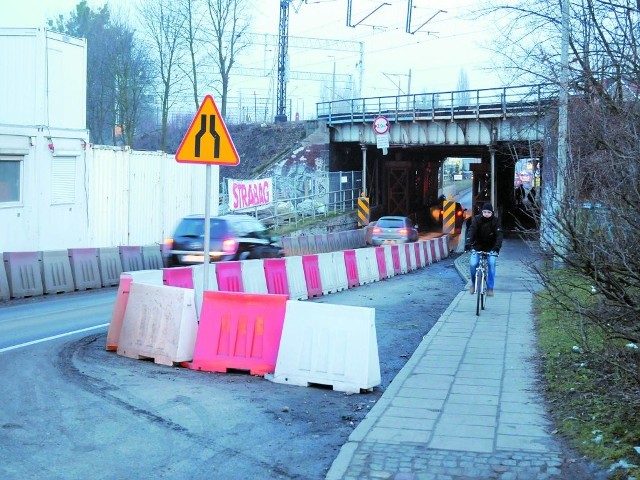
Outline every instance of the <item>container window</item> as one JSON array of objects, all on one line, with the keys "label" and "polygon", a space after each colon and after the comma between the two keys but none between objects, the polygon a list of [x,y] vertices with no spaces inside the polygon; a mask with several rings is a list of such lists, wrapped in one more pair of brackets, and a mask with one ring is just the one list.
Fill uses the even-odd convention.
[{"label": "container window", "polygon": [[23,156],[0,156],[0,204],[4,204],[17,203],[21,202],[22,196],[22,182]]}]

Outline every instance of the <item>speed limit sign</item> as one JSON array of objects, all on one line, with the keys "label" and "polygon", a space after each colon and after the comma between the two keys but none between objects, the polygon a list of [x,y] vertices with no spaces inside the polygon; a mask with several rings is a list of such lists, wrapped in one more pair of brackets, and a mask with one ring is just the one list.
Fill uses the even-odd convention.
[{"label": "speed limit sign", "polygon": [[374,119],[373,126],[374,132],[379,135],[385,134],[389,132],[390,126],[389,120],[383,116],[379,116]]}]

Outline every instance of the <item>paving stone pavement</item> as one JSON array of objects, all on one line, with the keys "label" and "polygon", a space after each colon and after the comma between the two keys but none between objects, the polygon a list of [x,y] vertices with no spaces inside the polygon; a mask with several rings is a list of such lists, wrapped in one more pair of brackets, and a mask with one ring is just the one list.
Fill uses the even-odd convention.
[{"label": "paving stone pavement", "polygon": [[[531,252],[523,241],[506,239],[498,259],[495,296],[488,298],[486,309],[476,316],[476,297],[465,290],[459,293],[367,416],[352,433],[326,476],[327,480],[391,479],[396,480],[461,480],[470,479],[541,480],[561,478],[561,467],[564,461],[562,449],[551,433],[551,425],[546,415],[543,398],[536,388],[534,319],[532,313],[533,290],[537,282],[525,266],[531,259]],[[456,261],[458,270],[468,279],[468,258],[466,254]]]}]

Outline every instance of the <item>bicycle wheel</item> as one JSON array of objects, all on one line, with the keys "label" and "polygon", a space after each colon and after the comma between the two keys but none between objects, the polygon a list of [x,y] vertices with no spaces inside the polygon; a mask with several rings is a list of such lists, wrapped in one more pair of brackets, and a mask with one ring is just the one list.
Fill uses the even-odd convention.
[{"label": "bicycle wheel", "polygon": [[479,316],[481,308],[483,309],[482,302],[483,302],[482,297],[482,291],[484,279],[484,275],[481,269],[478,269],[476,272],[475,285],[477,301],[476,308],[476,315]]},{"label": "bicycle wheel", "polygon": [[484,311],[486,305],[487,289],[486,277],[483,273],[482,278],[481,299],[481,307]]}]

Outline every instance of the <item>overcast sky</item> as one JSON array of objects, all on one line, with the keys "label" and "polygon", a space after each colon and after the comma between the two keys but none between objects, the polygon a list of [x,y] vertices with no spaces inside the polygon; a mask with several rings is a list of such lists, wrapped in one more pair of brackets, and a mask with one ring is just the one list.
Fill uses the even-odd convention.
[{"label": "overcast sky", "polygon": [[[394,95],[407,92],[416,93],[456,90],[461,68],[466,71],[470,88],[484,88],[501,86],[496,76],[490,72],[491,55],[482,45],[490,41],[495,33],[487,22],[468,18],[469,11],[479,4],[479,0],[414,0],[411,27],[414,34],[406,33],[408,0],[352,0],[351,24],[360,23],[354,28],[346,26],[348,0],[308,0],[300,5],[294,0],[290,9],[289,36],[334,40],[341,40],[355,49],[353,53],[328,49],[301,50],[290,47],[290,70],[305,72],[319,72],[336,81],[310,82],[290,82],[288,86],[288,99],[307,99],[307,110],[322,96],[330,97],[334,84],[337,98],[346,93],[342,81],[350,74],[357,89],[359,85],[358,50],[361,42],[364,48],[363,79],[363,96]],[[78,0],[2,0],[0,4],[0,27],[31,27],[44,25],[46,19],[60,13],[67,14],[75,8]],[[252,32],[278,35],[279,0],[249,0],[254,6]],[[259,81],[253,77],[243,77],[232,80],[235,95],[272,95],[274,81]],[[241,60],[248,67],[273,69],[276,56],[276,47],[254,47],[251,58]],[[107,0],[113,10],[122,9],[134,19],[137,0]],[[106,2],[89,0],[89,5],[96,8]],[[297,13],[292,5],[299,5]],[[420,26],[431,18],[425,26]]]}]

